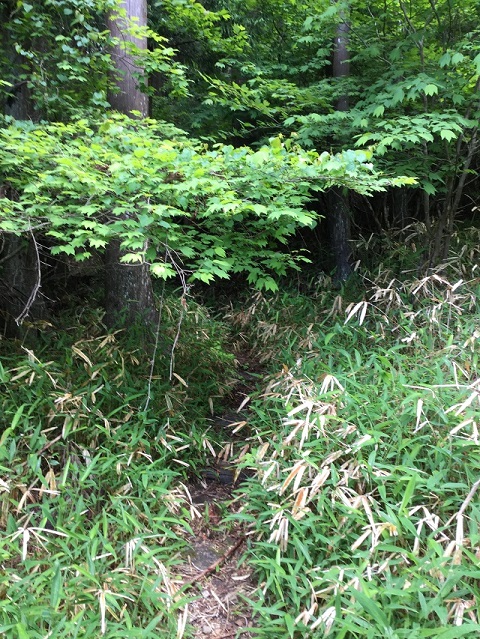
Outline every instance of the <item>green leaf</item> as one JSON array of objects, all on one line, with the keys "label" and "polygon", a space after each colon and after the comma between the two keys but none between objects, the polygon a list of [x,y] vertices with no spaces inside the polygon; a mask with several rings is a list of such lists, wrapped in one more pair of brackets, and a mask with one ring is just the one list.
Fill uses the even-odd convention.
[{"label": "green leaf", "polygon": [[435,187],[431,182],[425,181],[420,184],[425,192],[430,195],[435,195],[436,191],[437,191]]},{"label": "green leaf", "polygon": [[278,137],[270,140],[270,146],[277,151],[282,149],[283,145],[282,146],[282,141]]},{"label": "green leaf", "polygon": [[418,478],[418,474],[413,474],[409,481],[405,490],[399,510],[399,513],[403,514],[404,513],[409,502],[415,490]]},{"label": "green leaf", "polygon": [[11,422],[10,427],[12,430],[15,429],[19,422],[22,416],[24,410],[26,406],[26,404],[21,404],[16,411],[14,416]]},{"label": "green leaf", "polygon": [[473,624],[467,623],[453,627],[430,629],[426,629],[422,630],[420,636],[423,638],[444,639],[459,639],[462,637],[474,637],[480,633],[480,624]]},{"label": "green leaf", "polygon": [[51,590],[50,603],[53,609],[56,611],[60,602],[61,592],[63,580],[62,579],[62,573],[60,564],[57,559],[54,564],[54,573],[53,577],[51,581]]},{"label": "green leaf", "polygon": [[405,95],[404,90],[400,87],[398,87],[394,92],[393,96],[392,97],[392,105],[396,105],[398,103],[403,101],[405,97]]},{"label": "green leaf", "polygon": [[330,332],[325,336],[324,341],[325,346],[328,346],[329,342],[332,340],[335,335],[335,333],[334,332]]},{"label": "green leaf", "polygon": [[457,65],[463,61],[464,60],[464,56],[462,53],[458,52],[454,53],[451,60],[453,65]]},{"label": "green leaf", "polygon": [[17,632],[17,638],[20,639],[30,639],[30,636],[24,624],[22,623],[17,623],[15,627]]},{"label": "green leaf", "polygon": [[447,52],[441,56],[441,57],[439,61],[439,66],[442,68],[449,65],[451,61],[451,53]]},{"label": "green leaf", "polygon": [[373,141],[375,138],[374,134],[370,133],[365,133],[357,139],[356,144],[356,146],[362,146],[368,143]]},{"label": "green leaf", "polygon": [[363,592],[352,588],[349,591],[356,600],[360,603],[363,608],[379,626],[382,630],[391,631],[391,629],[386,616],[381,607],[372,599]]},{"label": "green leaf", "polygon": [[445,140],[449,141],[453,140],[457,138],[457,134],[451,130],[447,129],[442,129],[440,132],[440,137]]},{"label": "green leaf", "polygon": [[175,276],[175,272],[173,268],[168,264],[162,263],[155,263],[150,266],[150,270],[154,276],[163,279],[167,279]]},{"label": "green leaf", "polygon": [[425,95],[430,96],[432,96],[438,94],[438,86],[434,84],[429,84],[425,86],[424,91]]},{"label": "green leaf", "polygon": [[480,74],[480,53],[478,54],[477,54],[473,60],[473,62],[476,68],[476,73],[479,74]]}]

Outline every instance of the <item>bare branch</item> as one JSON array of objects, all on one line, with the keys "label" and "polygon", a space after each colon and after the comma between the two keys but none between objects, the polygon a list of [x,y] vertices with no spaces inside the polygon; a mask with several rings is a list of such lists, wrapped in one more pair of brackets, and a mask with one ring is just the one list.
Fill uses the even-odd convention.
[{"label": "bare branch", "polygon": [[41,287],[41,263],[39,251],[37,242],[34,234],[31,229],[30,232],[35,250],[36,260],[36,281],[24,308],[17,318],[15,318],[15,321],[18,326],[20,326],[28,315],[33,304]]}]

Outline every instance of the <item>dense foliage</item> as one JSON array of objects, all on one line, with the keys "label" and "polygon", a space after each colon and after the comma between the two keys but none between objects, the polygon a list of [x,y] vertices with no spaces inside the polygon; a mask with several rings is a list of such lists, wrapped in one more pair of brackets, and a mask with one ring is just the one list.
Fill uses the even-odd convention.
[{"label": "dense foliage", "polygon": [[[477,188],[480,54],[478,32],[480,12],[477,2],[453,3],[448,0],[397,3],[369,1],[288,3],[272,0],[268,2],[227,2],[231,24],[242,24],[250,37],[242,51],[217,60],[211,71],[202,75],[209,85],[206,100],[202,82],[198,86],[215,124],[221,122],[219,135],[238,138],[253,142],[273,134],[295,135],[302,146],[338,150],[358,146],[373,145],[380,166],[390,174],[417,176],[421,189],[392,193],[377,201],[386,214],[378,218],[365,200],[357,207],[372,220],[372,227],[406,225],[412,218],[425,224],[430,246],[424,262],[431,265],[446,256],[455,216],[470,209],[470,200]],[[342,78],[333,77],[332,56],[337,25],[345,19],[349,28],[350,74]],[[200,117],[182,125],[190,129],[206,122],[204,109]],[[348,95],[349,108],[340,111],[335,107],[341,95]]]},{"label": "dense foliage", "polygon": [[286,267],[295,265],[295,253],[279,250],[299,226],[313,226],[317,216],[304,209],[312,193],[338,183],[366,194],[406,180],[380,178],[372,166],[368,152],[352,151],[336,154],[308,152],[277,137],[256,151],[249,148],[218,145],[210,147],[190,139],[170,125],[149,121],[138,122],[119,116],[96,122],[81,120],[71,124],[30,125],[14,124],[0,131],[3,152],[0,161],[0,170],[11,197],[2,198],[0,229],[11,232],[42,231],[53,244],[52,253],[63,252],[81,259],[90,258],[92,249],[103,249],[112,238],[119,238],[126,252],[122,259],[126,262],[146,260],[157,277],[173,277],[180,269],[203,281],[243,271],[260,287],[276,288],[270,273],[284,274]]},{"label": "dense foliage", "polygon": [[[251,405],[256,445],[246,463],[257,467],[259,481],[250,487],[243,517],[256,532],[258,541],[247,554],[258,572],[262,596],[253,604],[262,619],[260,636],[396,637],[402,638],[474,636],[479,631],[477,570],[479,542],[478,417],[479,281],[474,277],[480,256],[476,246],[468,258],[425,278],[401,280],[385,265],[363,298],[333,299],[322,281],[317,284],[315,300],[289,293],[275,304],[259,295],[250,312],[240,311],[232,319],[253,328],[254,349],[276,369],[264,391]],[[478,229],[469,229],[466,235],[455,238],[456,251],[478,243]]]},{"label": "dense foliage", "polygon": [[[189,611],[198,594],[183,574],[196,534],[241,534],[244,564],[254,579],[243,631],[265,638],[410,639],[475,637],[480,631],[479,555],[479,265],[478,194],[480,94],[480,9],[477,0],[337,0],[7,0],[0,5],[0,277],[0,633],[8,639],[96,637],[197,637]],[[228,462],[245,480],[231,502],[202,511],[191,495],[207,466]],[[120,114],[109,109],[122,90],[122,74],[130,75],[143,106]],[[109,331],[107,299],[114,297],[123,328]],[[240,420],[232,427],[217,417],[240,406]],[[341,252],[346,270],[340,274],[330,267]]]}]

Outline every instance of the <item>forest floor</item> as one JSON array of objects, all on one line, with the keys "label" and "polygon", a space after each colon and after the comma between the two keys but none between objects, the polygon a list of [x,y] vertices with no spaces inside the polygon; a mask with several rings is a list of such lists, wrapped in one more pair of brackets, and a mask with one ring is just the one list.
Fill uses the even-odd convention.
[{"label": "forest floor", "polygon": [[479,286],[478,273],[480,237],[477,232],[464,253],[472,256],[471,265],[459,259],[422,280],[396,280],[388,270],[369,291],[362,287],[337,295],[327,284],[307,294],[290,289],[275,296],[256,295],[220,320],[192,300],[187,313],[173,294],[167,305],[165,335],[174,341],[181,317],[183,334],[175,353],[175,371],[169,380],[172,352],[160,349],[154,375],[147,372],[134,335],[103,335],[94,309],[84,327],[63,317],[63,330],[46,330],[29,343],[3,340],[0,370],[0,529],[2,533],[0,584],[0,635],[10,639],[68,639],[97,637],[131,639],[262,639],[313,636],[437,639],[480,636],[478,561],[480,556],[479,511]]},{"label": "forest floor", "polygon": [[[225,468],[220,462],[199,480],[186,485],[185,489],[190,505],[193,533],[187,540],[191,548],[187,562],[179,568],[183,584],[197,589],[198,597],[188,605],[188,622],[194,630],[194,636],[199,639],[226,639],[232,637],[253,637],[249,629],[254,627],[250,602],[258,585],[249,566],[242,562],[242,553],[245,549],[247,532],[243,523],[235,520],[235,516],[241,509],[245,497],[239,489],[243,473],[237,478],[233,469]],[[228,434],[246,423],[247,416],[242,407],[248,399],[248,393],[254,390],[255,374],[244,371],[258,368],[247,353],[241,356],[243,371],[230,397],[230,409],[215,419],[215,426],[229,442],[223,447],[233,451],[243,438]]]},{"label": "forest floor", "polygon": [[241,637],[252,637],[248,630],[252,624],[250,607],[247,601],[255,591],[256,584],[252,577],[252,571],[240,561],[246,538],[242,524],[234,524],[230,521],[226,522],[223,518],[227,512],[231,515],[240,507],[238,500],[232,498],[231,491],[219,482],[211,481],[208,485],[194,484],[186,488],[191,494],[195,517],[192,524],[193,534],[187,540],[191,548],[188,559],[179,571],[184,584],[197,590],[199,596],[188,605],[188,623],[194,628],[194,636],[200,639],[220,639],[238,636],[238,631],[242,629]]}]

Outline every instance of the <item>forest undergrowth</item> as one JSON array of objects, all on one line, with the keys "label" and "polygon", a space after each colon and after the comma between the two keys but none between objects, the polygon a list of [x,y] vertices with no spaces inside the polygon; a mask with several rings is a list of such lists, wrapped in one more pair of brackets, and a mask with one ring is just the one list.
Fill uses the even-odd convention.
[{"label": "forest undergrowth", "polygon": [[[197,594],[184,588],[176,570],[185,557],[195,515],[187,486],[220,453],[252,475],[236,492],[242,507],[226,517],[221,526],[243,525],[247,540],[242,558],[259,584],[251,600],[250,635],[268,638],[307,637],[411,639],[475,637],[480,632],[480,456],[479,451],[480,231],[472,227],[453,239],[449,260],[421,277],[409,261],[411,238],[392,241],[383,253],[370,241],[357,244],[360,263],[351,285],[335,291],[328,276],[315,277],[299,291],[285,288],[278,294],[253,293],[219,311],[172,292],[162,297],[161,329],[155,354],[138,347],[139,335],[106,334],[96,308],[83,309],[78,300],[53,323],[32,326],[23,343],[2,339],[0,371],[0,517],[0,631],[6,638],[189,637],[188,602]],[[236,402],[246,416],[231,432],[216,428],[214,418]],[[262,372],[251,391],[238,398],[241,361]],[[384,261],[373,263],[375,253]]]}]

